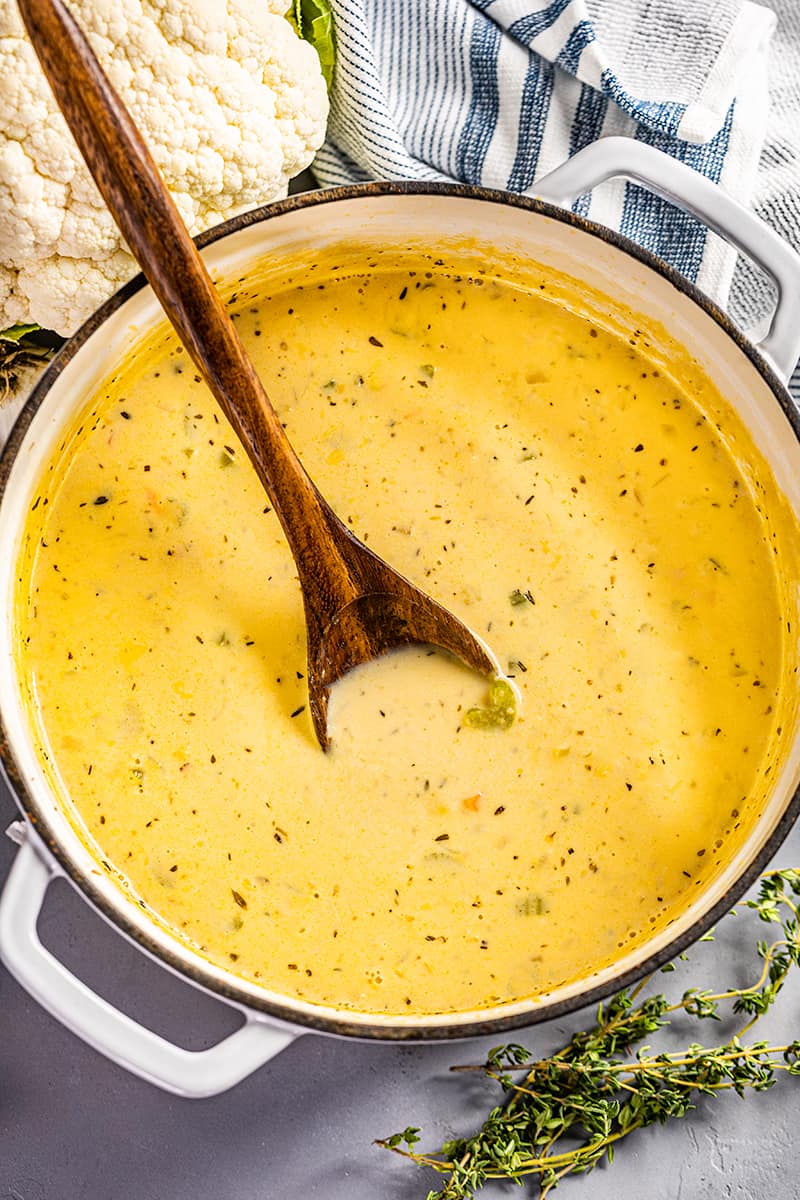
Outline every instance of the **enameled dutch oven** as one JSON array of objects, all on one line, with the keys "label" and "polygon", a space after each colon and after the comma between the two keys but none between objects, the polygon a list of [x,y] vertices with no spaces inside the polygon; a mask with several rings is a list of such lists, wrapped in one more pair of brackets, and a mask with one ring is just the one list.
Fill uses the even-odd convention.
[{"label": "enameled dutch oven", "polygon": [[[0,958],[26,989],[57,1018],[111,1059],[168,1090],[197,1098],[231,1087],[307,1030],[367,1039],[427,1040],[499,1033],[557,1016],[603,998],[669,960],[708,929],[741,895],[775,852],[800,810],[800,720],[775,777],[772,792],[747,842],[717,878],[702,888],[683,916],[613,965],[536,999],[465,1014],[400,1018],[365,1015],[307,1004],[266,991],[205,960],[154,923],[91,857],[48,787],[28,724],[15,672],[12,621],[15,566],[21,533],[39,476],[80,405],[144,331],[161,317],[156,301],[139,276],[98,311],[58,355],[28,401],[3,454],[0,514],[0,592],[5,604],[0,630],[0,710],[3,728],[2,761],[24,817],[12,829],[21,845],[0,903]],[[393,245],[408,239],[433,247],[445,237],[524,256],[571,275],[656,323],[686,347],[740,415],[800,520],[800,422],[784,383],[800,350],[800,258],[763,224],[701,176],[652,149],[626,139],[606,139],[592,145],[535,186],[536,199],[459,186],[379,183],[299,196],[238,217],[199,239],[210,268],[219,278],[238,278],[267,256],[309,253],[334,243]],[[35,926],[49,883],[64,875],[113,926],[183,979],[224,999],[243,1013],[244,1023],[236,1032],[208,1050],[192,1053],[168,1043],[105,1002],[69,973],[40,943]],[[674,271],[623,238],[561,207],[614,175],[636,181],[686,208],[759,264],[777,282],[780,298],[769,334],[757,348],[744,338],[720,310]]]}]

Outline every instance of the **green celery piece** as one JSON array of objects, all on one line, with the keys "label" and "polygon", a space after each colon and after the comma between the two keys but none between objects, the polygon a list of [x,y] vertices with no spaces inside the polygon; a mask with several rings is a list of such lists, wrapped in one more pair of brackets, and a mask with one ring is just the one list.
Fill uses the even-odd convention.
[{"label": "green celery piece", "polygon": [[496,677],[489,686],[488,706],[469,708],[464,717],[464,724],[472,728],[491,729],[509,729],[513,723],[516,715],[516,697],[513,689],[507,681]]}]

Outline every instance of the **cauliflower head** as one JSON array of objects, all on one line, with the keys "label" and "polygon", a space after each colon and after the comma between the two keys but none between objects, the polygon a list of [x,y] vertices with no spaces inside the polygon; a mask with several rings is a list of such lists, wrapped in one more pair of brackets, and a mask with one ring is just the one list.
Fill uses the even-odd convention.
[{"label": "cauliflower head", "polygon": [[[192,235],[240,212],[286,194],[289,179],[306,167],[323,140],[328,109],[326,86],[315,49],[299,38],[285,16],[287,0],[72,0],[71,8],[108,75],[138,125]],[[17,323],[35,323],[66,336],[137,270],[135,264],[103,202],[58,109],[12,0],[0,0],[0,259],[0,330]]]}]

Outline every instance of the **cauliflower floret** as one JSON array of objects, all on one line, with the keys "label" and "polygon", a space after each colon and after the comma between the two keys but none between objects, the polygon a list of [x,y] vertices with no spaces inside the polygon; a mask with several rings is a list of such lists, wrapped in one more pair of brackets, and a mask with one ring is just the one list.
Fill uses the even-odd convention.
[{"label": "cauliflower floret", "polygon": [[[286,194],[289,179],[309,164],[324,137],[328,106],[326,90],[316,51],[295,34],[285,16],[286,0],[113,0],[72,0],[71,9],[143,134],[192,235],[237,213]],[[0,205],[0,330],[15,322],[36,323],[67,336],[136,269],[62,119],[12,0],[0,0]]]},{"label": "cauliflower floret", "polygon": [[28,304],[19,294],[16,287],[17,272],[0,264],[0,323],[5,329],[18,323],[30,323],[23,320],[28,310]]}]

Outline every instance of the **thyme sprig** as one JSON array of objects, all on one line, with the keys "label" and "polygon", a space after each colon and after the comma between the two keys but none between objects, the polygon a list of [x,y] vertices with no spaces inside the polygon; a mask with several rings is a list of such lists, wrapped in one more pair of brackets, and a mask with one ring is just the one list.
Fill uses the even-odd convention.
[{"label": "thyme sprig", "polygon": [[19,383],[28,370],[44,364],[58,347],[62,344],[64,339],[35,325],[16,325],[0,331],[0,405],[12,396]]},{"label": "thyme sprig", "polygon": [[[599,1006],[593,1027],[580,1032],[549,1058],[532,1060],[526,1048],[515,1043],[494,1048],[482,1064],[454,1067],[454,1071],[478,1071],[497,1083],[505,1095],[473,1135],[447,1142],[435,1153],[418,1153],[419,1129],[410,1127],[376,1143],[448,1177],[442,1190],[429,1192],[426,1200],[470,1200],[488,1180],[537,1177],[541,1200],[567,1176],[584,1173],[604,1161],[612,1162],[616,1146],[637,1129],[688,1115],[700,1096],[715,1097],[731,1091],[741,1096],[771,1088],[781,1073],[800,1077],[800,1039],[781,1045],[742,1040],[775,1001],[791,968],[800,966],[800,931],[798,927],[800,869],[773,870],[762,876],[756,898],[744,902],[763,922],[780,927],[780,937],[756,942],[762,970],[753,985],[719,992],[690,988],[672,1004],[663,993],[644,995],[648,979]],[[682,1052],[655,1052],[644,1039],[670,1025],[670,1015],[680,1013],[698,1021],[721,1020],[724,1012],[749,1018],[729,1039],[710,1047],[693,1041]]]}]

